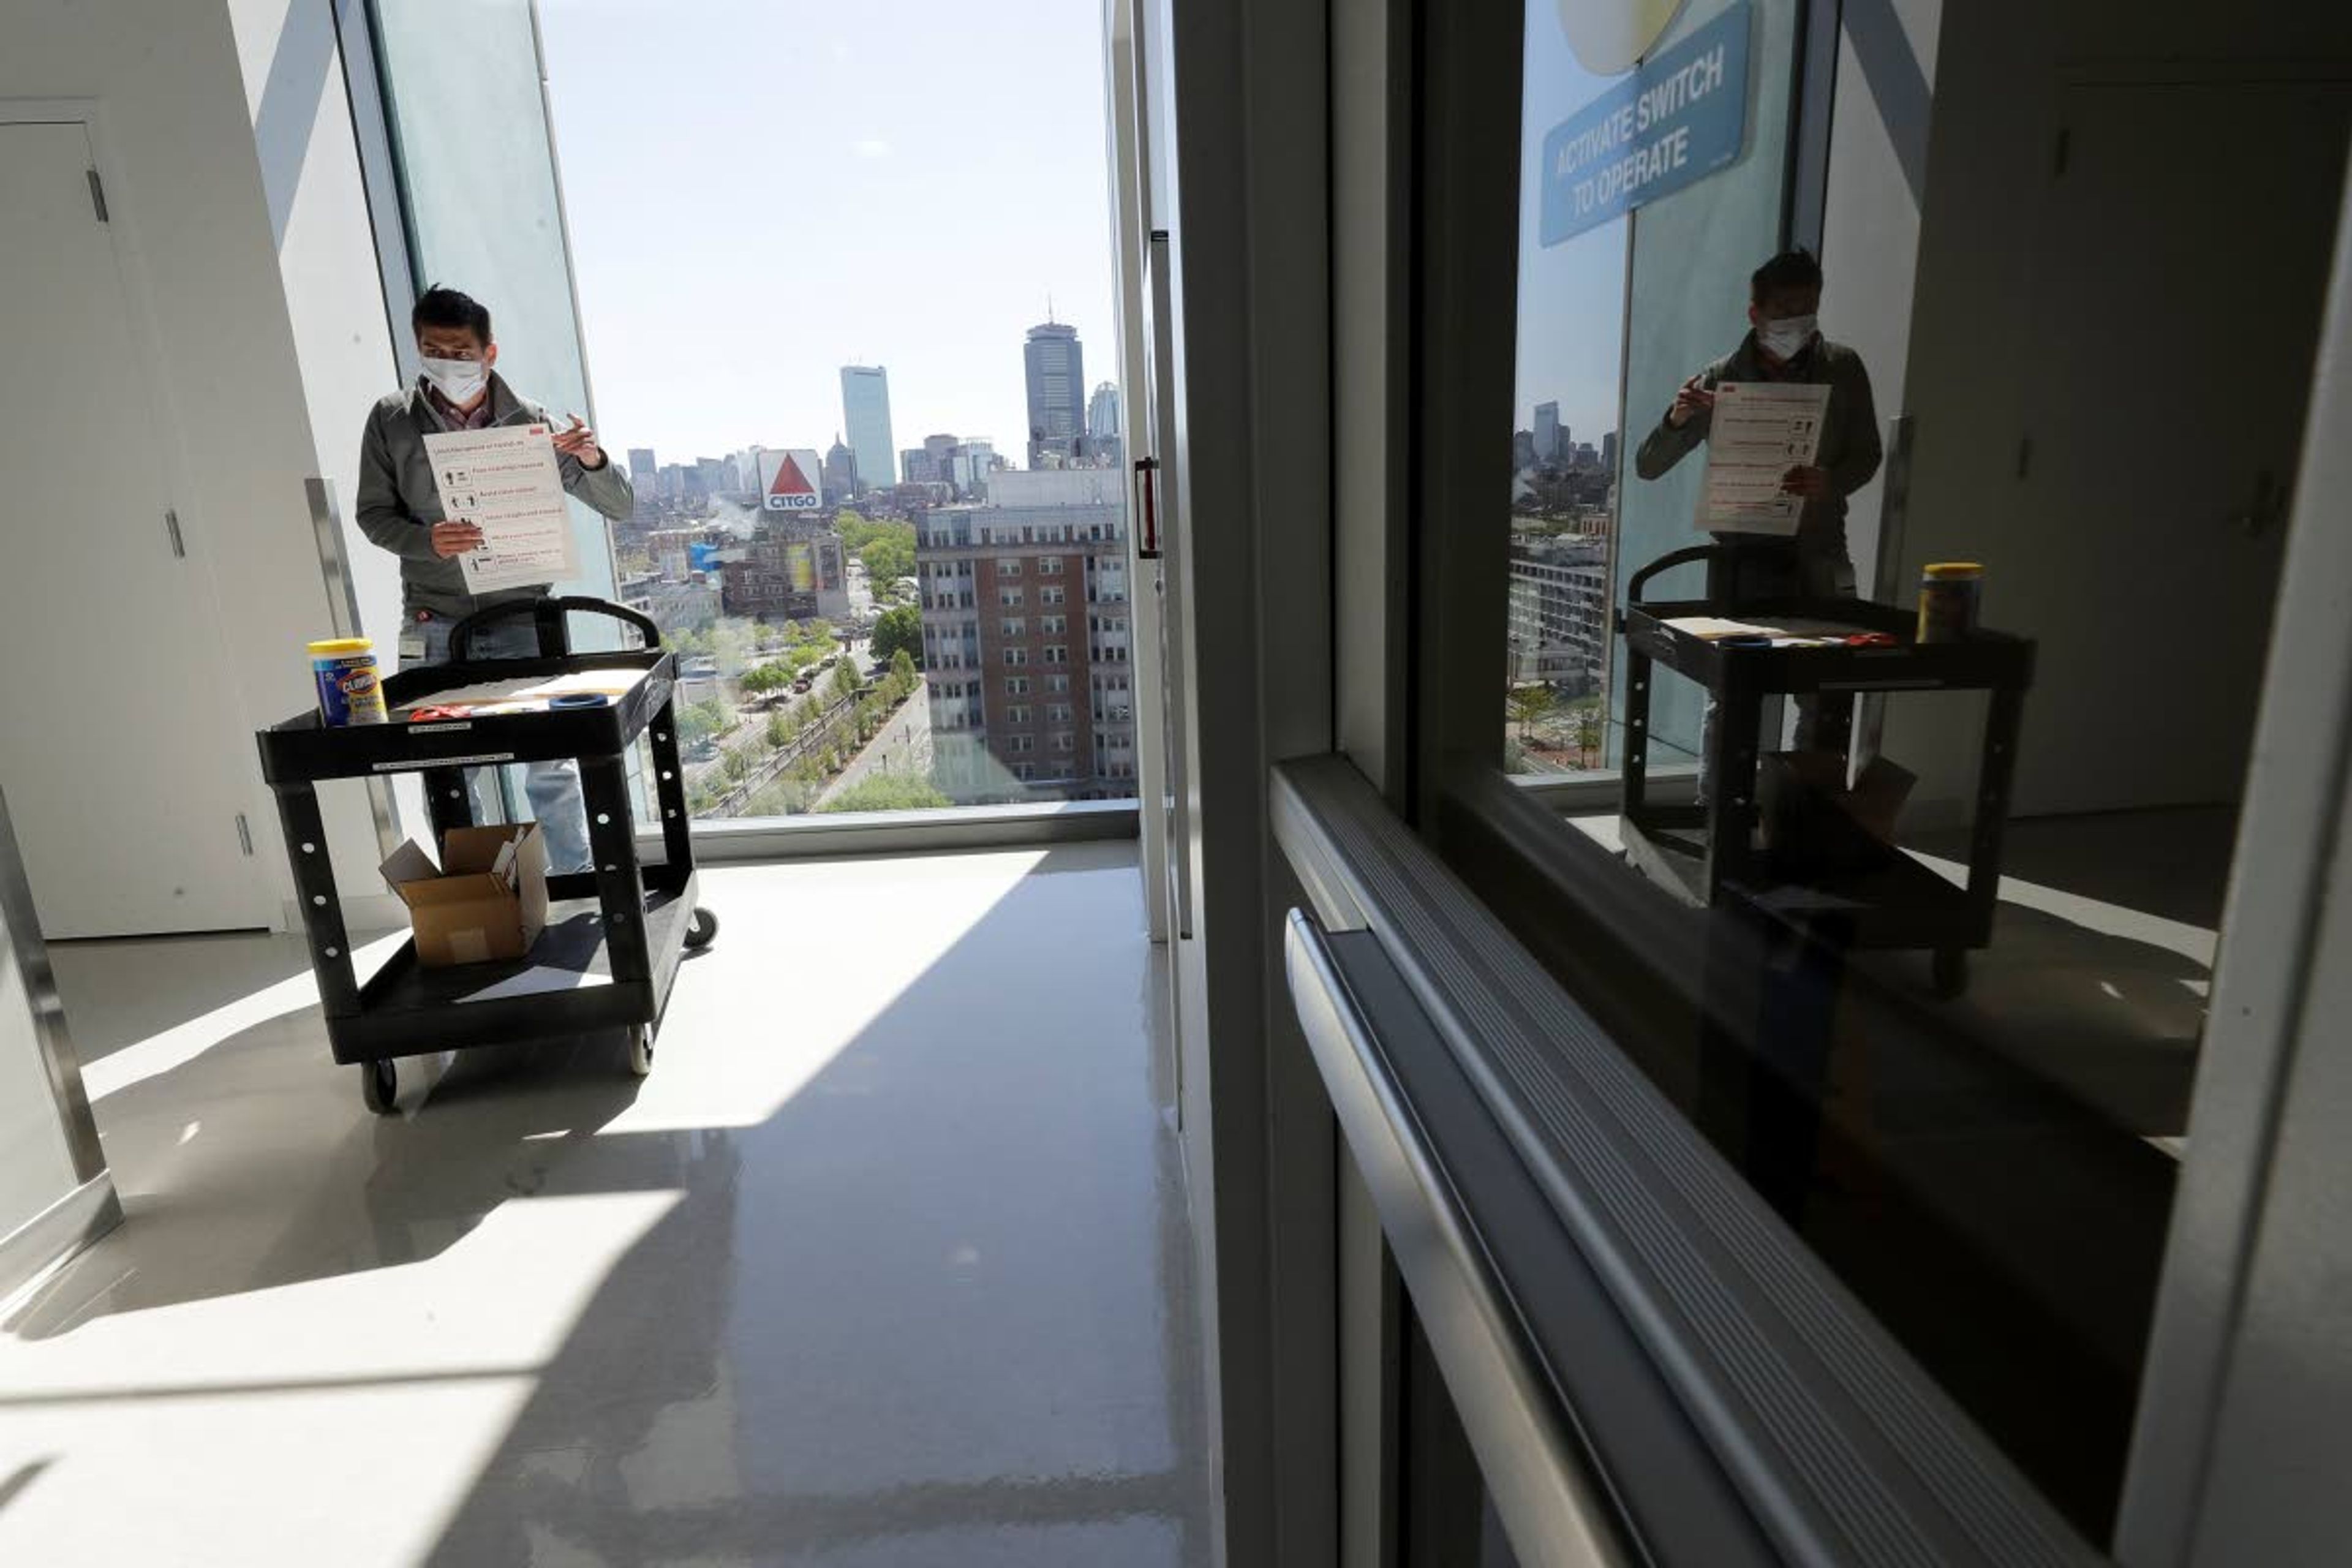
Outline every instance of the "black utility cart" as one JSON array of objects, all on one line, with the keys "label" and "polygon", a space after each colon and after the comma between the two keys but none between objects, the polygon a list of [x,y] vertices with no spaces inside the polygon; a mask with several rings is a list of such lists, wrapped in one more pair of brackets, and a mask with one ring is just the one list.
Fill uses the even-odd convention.
[{"label": "black utility cart", "polygon": [[[263,772],[276,796],[335,1061],[361,1066],[364,1102],[378,1114],[391,1110],[398,1086],[394,1058],[532,1038],[625,1029],[633,1071],[650,1071],[654,1041],[685,950],[703,946],[717,933],[716,917],[699,907],[673,708],[677,668],[652,620],[594,598],[547,598],[493,605],[453,627],[450,663],[394,674],[383,680],[390,723],[328,728],[313,710],[258,732]],[[464,768],[576,759],[594,868],[548,877],[548,921],[531,950],[521,959],[433,969],[418,965],[411,941],[364,983],[356,979],[314,786],[318,781],[422,773],[438,848],[450,830],[473,825]],[[635,672],[626,690],[600,706],[415,723],[401,719],[402,707],[478,683],[589,671]],[[627,752],[649,734],[666,858],[641,867],[628,799]],[[646,645],[640,650],[573,654],[566,617],[572,612],[609,616],[639,628]],[[537,627],[537,658],[468,661],[474,633],[496,622],[529,617]]]},{"label": "black utility cart", "polygon": [[[2001,847],[2024,694],[2032,679],[2034,647],[2029,639],[1978,629],[1958,641],[1920,644],[1910,611],[1866,600],[1744,597],[1742,545],[1719,543],[1675,551],[1633,574],[1617,622],[1628,652],[1622,827],[1628,858],[1653,879],[1700,908],[1736,902],[1757,914],[1850,949],[1923,950],[1931,953],[1937,993],[1956,995],[1966,984],[1966,952],[1989,942],[1997,899]],[[1857,693],[1968,690],[1990,692],[1976,787],[1966,887],[1958,889],[1892,845],[1876,844],[1860,858],[1791,872],[1757,844],[1762,709],[1770,695],[1815,696],[1822,730],[1850,734]],[[1651,799],[1647,774],[1653,682],[1660,664],[1704,686],[1715,703],[1702,805],[1662,805]],[[1815,631],[1839,626],[1887,638],[1877,646],[1741,647],[1708,640],[1668,623],[1697,616]],[[1706,598],[1645,602],[1643,589],[1663,571],[1703,562],[1709,569]]]}]

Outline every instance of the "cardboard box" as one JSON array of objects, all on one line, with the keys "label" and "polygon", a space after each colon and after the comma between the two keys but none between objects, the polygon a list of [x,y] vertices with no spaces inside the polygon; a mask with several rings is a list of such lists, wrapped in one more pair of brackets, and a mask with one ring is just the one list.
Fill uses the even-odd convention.
[{"label": "cardboard box", "polygon": [[[548,910],[545,840],[534,823],[454,829],[446,836],[446,868],[436,865],[427,850],[412,838],[382,865],[383,874],[410,911],[417,963],[428,966],[446,966],[524,957],[544,927]],[[513,855],[501,857],[510,843]]]}]

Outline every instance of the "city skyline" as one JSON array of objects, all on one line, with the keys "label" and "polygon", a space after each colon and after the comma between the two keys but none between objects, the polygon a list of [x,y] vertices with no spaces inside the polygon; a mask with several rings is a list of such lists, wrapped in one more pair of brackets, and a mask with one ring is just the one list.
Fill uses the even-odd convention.
[{"label": "city skyline", "polygon": [[[691,455],[761,445],[826,448],[842,424],[840,366],[887,365],[895,429],[985,436],[1018,461],[1026,446],[1024,332],[1047,310],[1107,345],[1114,324],[1099,10],[1083,0],[1035,0],[1018,26],[938,0],[810,15],[751,0],[689,0],[650,15],[631,0],[543,0],[549,82],[598,426],[611,446]],[[969,113],[976,80],[1013,85],[979,118]]]}]

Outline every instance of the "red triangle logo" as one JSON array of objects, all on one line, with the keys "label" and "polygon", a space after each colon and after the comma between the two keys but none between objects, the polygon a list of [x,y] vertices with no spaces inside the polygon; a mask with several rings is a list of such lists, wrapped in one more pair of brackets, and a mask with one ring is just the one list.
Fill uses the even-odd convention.
[{"label": "red triangle logo", "polygon": [[772,496],[814,496],[817,492],[794,458],[787,455],[780,464],[768,493]]}]

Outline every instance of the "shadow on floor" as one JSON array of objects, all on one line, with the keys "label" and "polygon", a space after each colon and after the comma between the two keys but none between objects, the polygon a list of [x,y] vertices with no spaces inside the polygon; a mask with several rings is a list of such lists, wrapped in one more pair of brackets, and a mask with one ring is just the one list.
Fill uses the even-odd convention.
[{"label": "shadow on floor", "polygon": [[[299,937],[235,933],[155,940],[80,940],[49,943],[47,953],[65,999],[77,1058],[85,1068],[123,1048],[211,1013],[234,1006],[274,984],[309,974],[307,949]],[[143,983],[128,987],[111,981],[127,952],[136,952]]]},{"label": "shadow on floor", "polygon": [[[37,1339],[116,1314],[438,1259],[495,1214],[509,1224],[521,1205],[619,1194],[675,1194],[669,1205],[598,1279],[426,1561],[442,1563],[695,1562],[1188,1566],[1208,1562],[1205,1430],[1182,1170],[1137,1037],[1148,1016],[1149,968],[1129,951],[1116,956],[1137,978],[1133,1008],[1106,1011],[1099,992],[1054,982],[1141,940],[1132,891],[1108,924],[1097,884],[1059,872],[1103,869],[1102,856],[1050,854],[808,1072],[785,1068],[812,1028],[803,986],[826,984],[826,956],[777,945],[773,931],[729,909],[718,947],[681,982],[643,1099],[609,1038],[464,1054],[413,1116],[366,1118],[352,1085],[310,1152],[239,1144],[230,1125],[215,1158],[234,1163],[192,1211],[164,1194],[129,1194],[130,1224],[23,1310],[10,1330]],[[260,1027],[109,1097],[101,1122],[162,1132],[243,1084],[318,1070],[315,1012]],[[662,1109],[724,1103],[745,1120],[659,1125]],[[219,1241],[238,1225],[272,1233],[225,1267]],[[449,1301],[448,1320],[487,1304]]]}]

